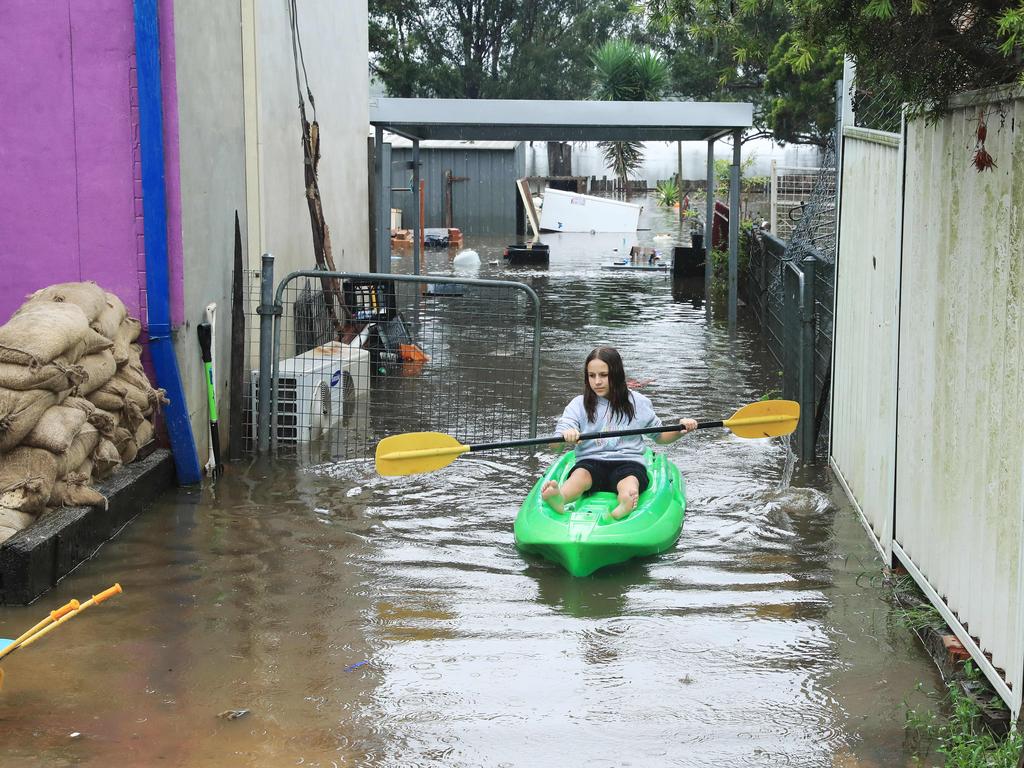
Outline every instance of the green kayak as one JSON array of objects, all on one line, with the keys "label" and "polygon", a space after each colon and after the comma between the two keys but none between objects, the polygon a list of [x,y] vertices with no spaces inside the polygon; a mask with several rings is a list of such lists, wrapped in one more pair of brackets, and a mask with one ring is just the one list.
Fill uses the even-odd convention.
[{"label": "green kayak", "polygon": [[524,552],[538,554],[563,566],[574,576],[587,576],[602,567],[624,562],[632,558],[656,554],[671,548],[681,533],[685,511],[685,485],[676,466],[663,455],[656,455],[648,448],[644,458],[651,484],[640,496],[636,509],[621,521],[611,518],[610,513],[617,503],[616,495],[604,492],[588,494],[567,505],[564,514],[556,513],[540,496],[541,487],[548,479],[562,483],[575,463],[575,451],[569,451],[556,461],[530,491],[520,509],[514,524],[514,536],[517,547]]}]

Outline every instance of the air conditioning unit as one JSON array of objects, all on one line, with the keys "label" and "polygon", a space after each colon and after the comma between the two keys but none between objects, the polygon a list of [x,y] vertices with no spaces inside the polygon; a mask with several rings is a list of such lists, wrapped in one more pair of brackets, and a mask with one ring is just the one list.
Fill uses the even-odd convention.
[{"label": "air conditioning unit", "polygon": [[[278,389],[275,413],[271,413],[271,430],[279,443],[311,442],[342,420],[345,401],[354,397],[365,396],[368,391],[370,375],[370,359],[368,351],[338,342],[332,342],[280,362],[278,370]],[[259,393],[259,371],[255,370],[251,373],[254,408],[254,439],[257,438]]]}]

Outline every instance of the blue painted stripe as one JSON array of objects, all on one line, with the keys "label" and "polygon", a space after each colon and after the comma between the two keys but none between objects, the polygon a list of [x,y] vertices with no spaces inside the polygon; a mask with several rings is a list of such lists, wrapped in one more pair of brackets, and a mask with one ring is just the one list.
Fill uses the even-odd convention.
[{"label": "blue painted stripe", "polygon": [[166,390],[170,403],[164,411],[179,483],[184,485],[200,483],[201,471],[183,388],[171,337],[166,197],[164,171],[161,81],[157,0],[133,0],[138,88],[147,292],[147,314],[150,349],[159,386]]}]

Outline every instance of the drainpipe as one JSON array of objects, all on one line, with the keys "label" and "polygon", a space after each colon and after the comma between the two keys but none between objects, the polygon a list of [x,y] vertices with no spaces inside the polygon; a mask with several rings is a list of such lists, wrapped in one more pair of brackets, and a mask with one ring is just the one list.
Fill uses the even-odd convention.
[{"label": "drainpipe", "polygon": [[166,199],[165,195],[161,83],[157,0],[133,0],[139,112],[140,151],[142,174],[147,303],[147,323],[150,350],[159,386],[166,390],[170,402],[164,411],[179,484],[188,485],[200,482],[201,472],[183,388],[171,337]]}]

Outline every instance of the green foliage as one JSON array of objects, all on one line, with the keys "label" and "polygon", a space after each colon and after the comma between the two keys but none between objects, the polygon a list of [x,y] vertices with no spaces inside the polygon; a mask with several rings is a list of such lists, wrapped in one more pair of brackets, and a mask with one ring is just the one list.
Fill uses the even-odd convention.
[{"label": "green foliage", "polygon": [[528,3],[488,0],[436,0],[427,4],[416,0],[368,0],[370,72],[382,82],[389,95],[406,97],[579,99],[590,90],[593,74],[590,52],[596,44],[626,32],[633,22],[630,0],[533,0]]},{"label": "green foliage", "polygon": [[[1012,57],[1015,51],[1019,53],[1024,46],[1024,0],[1021,0],[1016,7],[1007,8],[997,19],[997,36],[1000,40],[999,49],[1004,56]],[[1019,77],[1024,84],[1024,70]]]},{"label": "green foliage", "polygon": [[[595,77],[594,98],[601,100],[630,101],[655,101],[659,99],[669,80],[669,69],[663,57],[657,52],[647,47],[639,46],[628,40],[616,39],[607,41],[592,54]],[[643,160],[643,147],[640,141],[604,141],[598,143],[607,165],[622,183],[628,194],[628,179],[641,167]]]},{"label": "green foliage", "polygon": [[628,183],[629,177],[636,174],[643,162],[643,146],[641,142],[635,141],[603,141],[598,143],[598,147],[602,152],[606,165],[620,181],[628,196],[629,187]]},{"label": "green foliage", "polygon": [[820,63],[814,63],[818,49],[801,51],[806,68],[802,69],[783,64],[782,58],[789,54],[789,48],[780,49],[779,41],[786,36],[797,22],[785,0],[653,0],[648,0],[645,6],[649,28],[671,56],[673,89],[683,97],[724,101],[739,100],[753,102],[755,131],[745,138],[770,135],[779,141],[823,145],[834,123],[834,82],[842,76],[842,57],[834,52],[820,57]]},{"label": "green foliage", "polygon": [[[944,756],[946,768],[1016,768],[1022,750],[1022,735],[1014,730],[1005,738],[996,737],[982,725],[982,713],[976,703],[961,690],[958,680],[947,682],[947,695],[946,706],[949,711],[948,719],[941,719],[933,713],[908,710],[906,717],[906,727],[909,734],[915,738],[919,752],[926,751],[933,745],[938,753]],[[980,679],[980,674],[969,662],[965,667],[966,679]]]},{"label": "green foliage", "polygon": [[835,123],[835,82],[842,77],[843,57],[834,49],[823,49],[814,57],[807,51],[801,52],[800,69],[788,58],[797,37],[788,31],[780,37],[769,58],[765,82],[764,120],[776,139],[781,142],[824,144]]},{"label": "green foliage", "polygon": [[892,89],[892,100],[908,102],[913,113],[940,111],[950,94],[1012,82],[1021,76],[1024,53],[1024,5],[1018,0],[1016,5],[1000,0],[970,4],[961,0],[792,0],[795,17],[794,39],[786,58],[796,72],[818,60],[818,52],[824,48],[843,49],[857,60],[860,88],[877,89],[882,82]]},{"label": "green foliage", "polygon": [[[713,299],[720,300],[726,296],[728,288],[728,263],[729,255],[727,249],[713,249],[711,253],[712,265],[712,274],[711,293]],[[737,258],[737,279],[741,281],[749,269],[749,254],[750,250],[745,244],[745,240],[752,235],[752,226],[750,221],[740,221],[740,240]]]},{"label": "green foliage", "polygon": [[[731,161],[723,158],[719,158],[714,161],[714,169],[716,184],[715,195],[720,198],[728,199],[731,174]],[[747,173],[752,166],[756,159],[756,155],[750,154],[747,158],[741,161],[740,168],[740,185],[741,193],[749,192],[762,188],[767,181],[767,177],[761,176],[748,176]]]},{"label": "green foliage", "polygon": [[680,202],[680,192],[678,184],[673,180],[664,180],[657,183],[655,191],[656,200],[658,205],[664,207],[671,207]]}]

